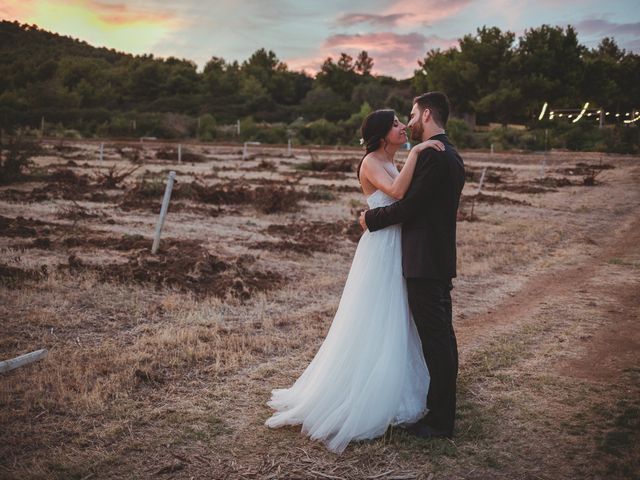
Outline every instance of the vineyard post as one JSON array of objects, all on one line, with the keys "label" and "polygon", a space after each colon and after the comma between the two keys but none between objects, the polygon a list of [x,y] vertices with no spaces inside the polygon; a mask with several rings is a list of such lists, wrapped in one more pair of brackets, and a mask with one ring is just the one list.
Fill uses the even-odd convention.
[{"label": "vineyard post", "polygon": [[176,172],[174,171],[170,171],[163,199],[160,213],[156,227],[154,239],[152,247],[152,254],[156,254],[159,247],[161,233],[163,226],[168,210],[169,203],[173,186],[175,180]]}]

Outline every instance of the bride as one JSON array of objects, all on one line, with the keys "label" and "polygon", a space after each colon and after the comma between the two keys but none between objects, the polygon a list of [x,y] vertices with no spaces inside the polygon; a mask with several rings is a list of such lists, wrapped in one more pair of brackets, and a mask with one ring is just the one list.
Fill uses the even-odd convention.
[{"label": "bride", "polygon": [[[410,313],[405,282],[402,272],[401,225],[394,225],[375,232],[365,231],[358,244],[338,308],[326,338],[310,364],[290,388],[273,390],[268,405],[276,411],[265,423],[269,428],[301,424],[303,433],[312,439],[323,441],[332,452],[341,453],[352,440],[370,439],[383,435],[390,425],[415,422],[426,414],[426,401],[430,378],[423,355],[420,339]],[[378,110],[367,116],[360,130],[367,150],[358,167],[358,177],[370,208],[388,205],[403,197],[409,187],[419,154],[425,148],[444,149],[444,145],[436,140],[429,140],[413,147],[401,172],[394,165],[394,156],[398,149],[407,142],[406,126],[399,121],[393,110]]]}]

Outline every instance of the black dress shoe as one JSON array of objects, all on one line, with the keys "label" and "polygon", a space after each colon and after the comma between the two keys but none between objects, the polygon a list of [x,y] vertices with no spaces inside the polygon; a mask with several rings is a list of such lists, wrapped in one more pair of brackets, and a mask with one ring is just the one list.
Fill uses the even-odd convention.
[{"label": "black dress shoe", "polygon": [[404,427],[407,432],[417,437],[425,439],[436,438],[447,438],[451,439],[453,436],[452,432],[437,429],[423,422],[419,421],[415,423]]}]

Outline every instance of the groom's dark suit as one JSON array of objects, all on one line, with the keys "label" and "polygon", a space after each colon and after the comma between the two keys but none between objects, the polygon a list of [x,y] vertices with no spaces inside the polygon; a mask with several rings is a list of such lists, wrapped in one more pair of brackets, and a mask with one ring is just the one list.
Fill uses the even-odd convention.
[{"label": "groom's dark suit", "polygon": [[409,304],[421,339],[425,358],[430,374],[430,385],[427,400],[428,413],[425,420],[428,425],[449,435],[453,434],[456,399],[456,382],[458,367],[457,344],[452,324],[451,279],[456,276],[456,218],[459,201],[465,178],[463,161],[445,134],[439,134],[430,138],[441,141],[446,147],[442,152],[427,148],[420,153],[413,178],[409,188],[403,199],[391,205],[367,211],[365,215],[366,225],[371,232],[402,222],[402,256],[403,272],[407,282]]}]

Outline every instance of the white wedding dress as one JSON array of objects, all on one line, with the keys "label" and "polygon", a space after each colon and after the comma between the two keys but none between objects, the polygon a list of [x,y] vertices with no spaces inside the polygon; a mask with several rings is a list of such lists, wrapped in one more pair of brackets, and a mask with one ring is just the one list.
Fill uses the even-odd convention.
[{"label": "white wedding dress", "polygon": [[[273,390],[268,405],[277,411],[266,422],[267,427],[302,424],[302,433],[309,435],[311,439],[324,441],[330,450],[340,454],[352,440],[370,439],[383,435],[390,425],[415,422],[426,413],[426,399],[429,383],[429,375],[422,351],[421,342],[410,312],[405,281],[402,272],[401,225],[396,225],[374,232],[365,231],[359,242],[338,308],[326,338],[310,364],[290,388]],[[366,199],[371,208],[388,205],[396,201],[378,189]]]}]

